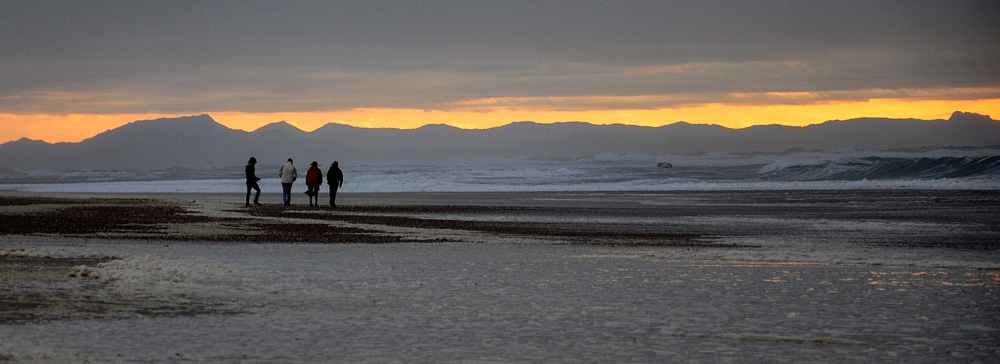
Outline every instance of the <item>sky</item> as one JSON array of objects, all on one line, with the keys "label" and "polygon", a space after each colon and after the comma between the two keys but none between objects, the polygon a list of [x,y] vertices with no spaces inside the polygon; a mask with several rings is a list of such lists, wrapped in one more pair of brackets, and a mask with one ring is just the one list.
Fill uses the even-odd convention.
[{"label": "sky", "polygon": [[466,128],[489,128],[517,121],[614,123],[657,126],[683,121],[739,128],[762,124],[804,125],[860,117],[944,119],[957,110],[1000,117],[1000,2],[994,1],[506,1],[94,1],[0,0],[0,143],[26,137],[51,142],[76,142],[135,120],[207,114],[227,127],[249,131],[282,120],[309,132],[329,122],[365,127],[414,128],[428,124],[445,124]]}]

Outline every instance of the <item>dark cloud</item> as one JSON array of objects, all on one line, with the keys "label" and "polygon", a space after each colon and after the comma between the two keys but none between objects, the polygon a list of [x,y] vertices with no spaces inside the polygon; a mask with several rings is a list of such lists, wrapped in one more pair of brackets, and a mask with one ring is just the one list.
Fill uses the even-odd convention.
[{"label": "dark cloud", "polygon": [[[434,108],[457,100],[491,97],[534,97],[731,92],[836,91],[877,88],[994,87],[1000,83],[1000,5],[993,1],[823,1],[741,1],[473,2],[469,1],[343,2],[187,2],[0,1],[0,62],[0,108],[6,111],[61,107],[45,102],[51,92],[130,95],[139,101],[118,106],[120,110],[86,110],[90,112],[129,112],[225,110],[286,111],[362,107]],[[635,74],[635,68],[685,67],[669,72]],[[82,103],[99,109],[101,99]]]}]

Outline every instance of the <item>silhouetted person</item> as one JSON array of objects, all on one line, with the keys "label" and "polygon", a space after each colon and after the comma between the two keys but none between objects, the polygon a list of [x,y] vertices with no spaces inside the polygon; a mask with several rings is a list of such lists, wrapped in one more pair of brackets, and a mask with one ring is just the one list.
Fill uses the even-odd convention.
[{"label": "silhouetted person", "polygon": [[337,208],[335,201],[338,188],[342,187],[343,179],[343,174],[341,170],[337,161],[334,161],[331,166],[327,173],[327,182],[330,187],[330,207]]},{"label": "silhouetted person", "polygon": [[[306,179],[307,190],[305,193],[309,197],[310,207],[314,206],[318,207],[318,198],[319,188],[323,181],[323,176],[322,171],[318,168],[318,164],[315,160],[311,165],[307,172]],[[315,198],[315,206],[313,201]]]},{"label": "silhouetted person", "polygon": [[246,181],[247,190],[246,197],[246,206],[250,208],[250,200],[251,190],[256,190],[256,194],[254,197],[254,204],[260,207],[259,198],[261,190],[258,184],[261,178],[256,177],[255,172],[255,165],[257,162],[255,158],[251,157],[245,167]]},{"label": "silhouetted person", "polygon": [[297,179],[297,171],[293,165],[293,161],[290,157],[287,162],[279,169],[279,175],[283,190],[283,202],[284,206],[290,206],[291,191],[293,182]]}]

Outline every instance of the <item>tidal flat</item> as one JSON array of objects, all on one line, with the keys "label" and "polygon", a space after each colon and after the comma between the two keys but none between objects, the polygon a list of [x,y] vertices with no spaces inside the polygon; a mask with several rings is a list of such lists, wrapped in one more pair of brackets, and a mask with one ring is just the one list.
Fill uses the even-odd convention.
[{"label": "tidal flat", "polygon": [[197,195],[83,196],[0,196],[0,292],[0,361],[21,362],[798,362],[993,362],[1000,354],[1000,227],[1000,194],[994,191],[895,190],[891,191],[779,191],[592,193],[346,194],[339,209],[275,206],[243,208],[240,196]]}]

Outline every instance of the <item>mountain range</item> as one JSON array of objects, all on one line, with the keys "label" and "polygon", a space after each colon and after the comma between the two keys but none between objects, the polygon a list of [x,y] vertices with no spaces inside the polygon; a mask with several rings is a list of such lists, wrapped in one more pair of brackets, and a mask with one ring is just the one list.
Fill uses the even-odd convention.
[{"label": "mountain range", "polygon": [[831,121],[803,127],[768,125],[736,129],[713,125],[698,125],[681,122],[659,127],[617,125],[597,125],[580,122],[542,124],[531,122],[517,122],[496,128],[471,130],[442,125],[428,125],[416,129],[362,128],[339,124],[328,124],[311,132],[305,132],[285,122],[272,123],[252,132],[231,129],[218,123],[208,115],[136,121],[77,143],[50,143],[25,138],[0,145],[0,170],[47,169],[108,169],[241,166],[252,155],[266,165],[278,165],[289,157],[298,159],[301,165],[313,160],[328,162],[336,159],[363,162],[393,163],[433,159],[468,159],[490,157],[568,158],[610,153],[675,154],[722,153],[778,153],[792,149],[830,150],[854,147],[875,150],[932,147],[979,147],[1000,145],[1000,122],[984,115],[955,111],[948,120],[865,118]]}]

